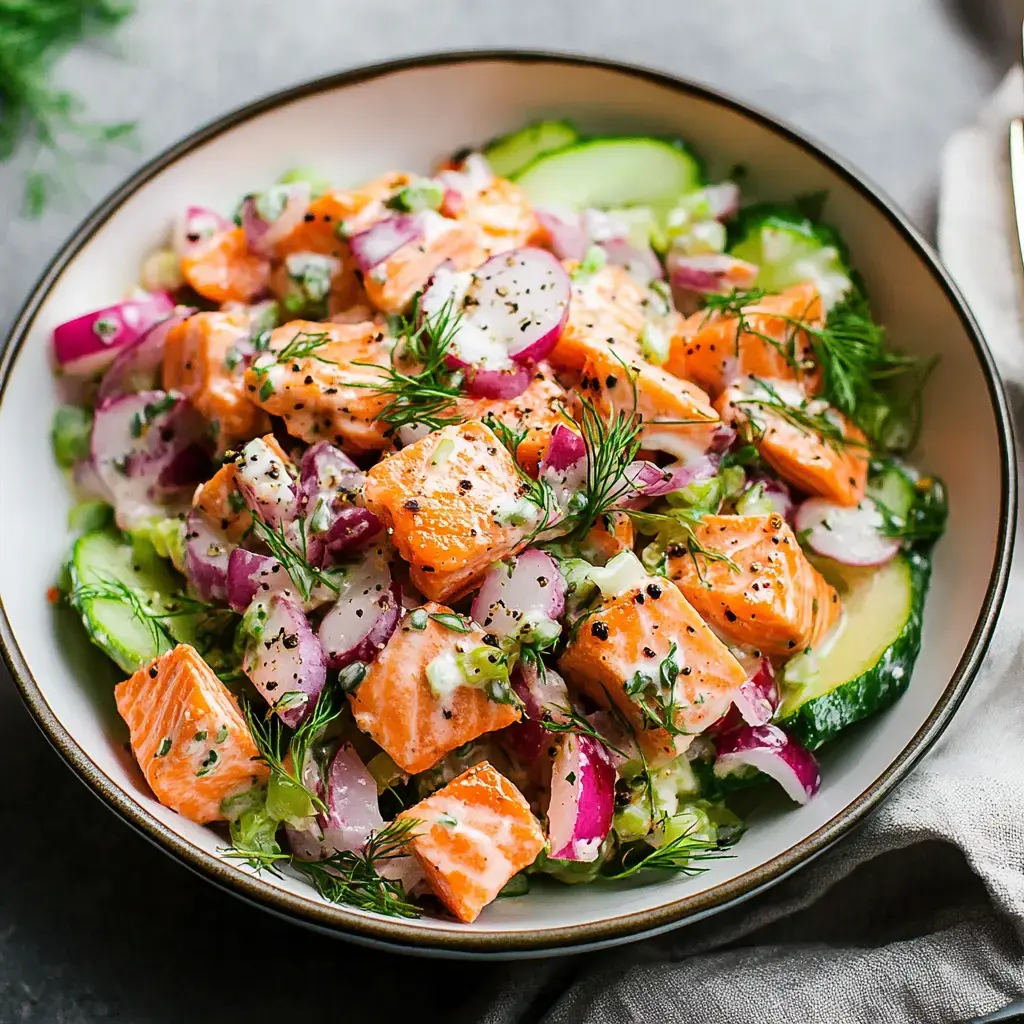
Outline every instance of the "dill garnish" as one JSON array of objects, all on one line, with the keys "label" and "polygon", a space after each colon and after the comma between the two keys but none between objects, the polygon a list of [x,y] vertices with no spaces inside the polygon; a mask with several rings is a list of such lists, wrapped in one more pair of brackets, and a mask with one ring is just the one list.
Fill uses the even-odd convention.
[{"label": "dill garnish", "polygon": [[705,579],[703,567],[697,558],[701,558],[708,562],[721,562],[733,571],[739,571],[739,566],[727,555],[700,542],[694,529],[702,523],[704,511],[692,508],[672,506],[663,512],[627,511],[634,526],[642,533],[656,535],[658,545],[665,550],[675,547],[682,548],[691,558],[701,583],[710,590],[711,584]]},{"label": "dill garnish", "polygon": [[[578,710],[570,705],[555,705],[537,722],[542,728],[552,733],[580,735],[589,737],[599,742],[611,751],[627,759],[628,755],[597,730]],[[552,716],[557,715],[564,720],[556,721]]]},{"label": "dill garnish", "polygon": [[630,855],[635,848],[629,850],[623,855],[621,867],[616,871],[603,875],[607,878],[621,879],[630,877],[643,870],[666,870],[693,876],[703,873],[708,868],[695,866],[694,862],[729,858],[734,855],[722,851],[718,844],[696,837],[690,830],[672,838],[643,856],[630,861]]},{"label": "dill garnish", "polygon": [[306,527],[304,518],[297,521],[300,548],[296,546],[289,540],[284,523],[275,528],[270,526],[254,516],[253,527],[256,533],[283,567],[299,592],[304,601],[308,601],[317,585],[322,585],[337,594],[340,590],[340,584],[331,572],[318,568],[310,563],[305,554],[306,546]]}]

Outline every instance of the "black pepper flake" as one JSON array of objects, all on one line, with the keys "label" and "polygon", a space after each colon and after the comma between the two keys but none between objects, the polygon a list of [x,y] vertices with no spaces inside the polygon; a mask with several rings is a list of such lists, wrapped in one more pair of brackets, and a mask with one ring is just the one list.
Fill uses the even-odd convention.
[{"label": "black pepper flake", "polygon": [[608,624],[603,621],[595,621],[591,626],[591,635],[602,641],[608,640],[610,634]]},{"label": "black pepper flake", "polygon": [[654,600],[659,599],[662,595],[662,590],[656,583],[649,583],[646,587],[647,594]]}]

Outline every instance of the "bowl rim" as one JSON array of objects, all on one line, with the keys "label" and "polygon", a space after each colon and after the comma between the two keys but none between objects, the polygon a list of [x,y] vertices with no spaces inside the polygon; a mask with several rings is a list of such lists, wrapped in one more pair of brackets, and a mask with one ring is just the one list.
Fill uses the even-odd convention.
[{"label": "bowl rim", "polygon": [[525,957],[598,948],[662,932],[700,919],[749,899],[796,871],[855,827],[892,792],[943,732],[974,679],[988,645],[1006,589],[1013,546],[1017,499],[1012,419],[998,370],[972,312],[933,249],[884,192],[848,163],[817,142],[772,115],[703,84],[648,67],[575,53],[511,48],[431,52],[357,67],[275,91],[205,124],[145,163],[95,207],[67,238],[34,285],[19,312],[0,360],[0,404],[17,358],[39,310],[57,278],[93,236],[131,195],[169,166],[204,143],[249,120],[303,98],[414,69],[487,63],[560,65],[603,70],[644,80],[727,108],[799,147],[854,188],[901,234],[956,309],[984,375],[999,434],[1001,486],[998,540],[986,594],[964,655],[924,723],[892,763],[860,795],[815,832],[766,863],[702,893],[677,898],[648,909],[591,922],[513,934],[499,928],[468,931],[435,930],[324,903],[316,903],[280,890],[196,847],[161,823],[99,769],[55,716],[23,657],[0,596],[0,650],[23,700],[39,728],[79,779],[120,818],[180,863],[224,889],[278,915],[343,938],[386,949],[442,956]]}]

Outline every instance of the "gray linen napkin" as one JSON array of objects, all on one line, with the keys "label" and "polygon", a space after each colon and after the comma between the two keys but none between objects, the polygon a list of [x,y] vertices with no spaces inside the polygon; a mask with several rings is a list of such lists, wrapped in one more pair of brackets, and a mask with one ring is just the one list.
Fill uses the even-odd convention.
[{"label": "gray linen napkin", "polygon": [[[1002,616],[986,662],[954,722],[922,765],[869,821],[834,850],[761,897],[699,925],[635,945],[564,960],[513,966],[500,990],[472,1018],[490,1024],[623,1024],[634,1021],[696,1024],[906,1022],[959,1022],[992,1012],[1024,994],[1024,698],[1019,690],[1024,669],[1024,627],[1019,612],[1024,594],[1024,551],[1018,522],[1018,553]],[[1014,72],[989,103],[977,124],[954,136],[944,153],[939,242],[944,259],[970,301],[1004,374],[1021,425],[1024,402],[1024,340],[1018,308],[1017,256],[1006,174],[1007,122],[1024,104],[1020,72]]]}]

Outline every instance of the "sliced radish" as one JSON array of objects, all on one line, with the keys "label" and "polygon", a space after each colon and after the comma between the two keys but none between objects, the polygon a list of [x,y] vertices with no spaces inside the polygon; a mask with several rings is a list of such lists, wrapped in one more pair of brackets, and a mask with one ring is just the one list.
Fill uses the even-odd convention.
[{"label": "sliced radish", "polygon": [[384,528],[383,523],[374,513],[360,506],[349,505],[338,510],[331,528],[324,538],[327,560],[336,560],[342,556],[359,550],[375,538]]},{"label": "sliced radish", "polygon": [[351,236],[348,241],[354,259],[361,271],[367,274],[405,245],[420,240],[424,235],[424,222],[422,216],[415,214],[400,214],[378,221],[367,229]]},{"label": "sliced radish", "polygon": [[229,596],[229,563],[234,545],[230,543],[224,535],[213,527],[202,513],[194,509],[188,514],[185,525],[185,573],[199,598],[207,602],[226,603]]},{"label": "sliced radish", "polygon": [[805,804],[820,788],[820,774],[819,767],[813,755],[774,724],[738,729],[723,736],[718,745],[718,754],[713,771],[719,778],[746,767],[753,767],[775,779],[796,803]]},{"label": "sliced radish", "polygon": [[894,557],[900,549],[900,541],[882,533],[884,520],[881,512],[870,498],[865,498],[856,506],[841,506],[816,497],[805,501],[797,509],[795,523],[797,531],[806,537],[807,542],[814,551],[843,564],[858,566],[880,565]]},{"label": "sliced radish", "polygon": [[245,503],[259,519],[271,527],[275,527],[294,518],[296,511],[296,489],[288,467],[276,452],[261,438],[255,438],[246,445],[238,459],[237,482]]},{"label": "sliced radish", "polygon": [[171,315],[175,308],[173,299],[165,292],[155,292],[142,298],[126,300],[81,316],[57,326],[53,332],[52,339],[54,359],[62,374],[78,377],[95,375],[112,362],[118,352],[139,339],[158,323]]},{"label": "sliced radish", "polygon": [[589,242],[586,232],[582,226],[578,214],[573,211],[538,210],[535,211],[537,218],[548,237],[549,248],[557,258],[581,261],[585,258]]},{"label": "sliced radish", "polygon": [[545,720],[560,722],[565,720],[564,710],[572,705],[565,681],[555,670],[545,667],[543,672],[538,671],[536,662],[520,660],[511,674],[512,687],[523,703],[524,714],[522,719],[500,731],[499,738],[506,749],[522,766],[533,766],[542,761],[545,750],[551,749],[554,735],[540,723]]},{"label": "sliced radish", "polygon": [[706,294],[728,292],[732,290],[745,290],[752,287],[759,273],[759,267],[723,253],[705,253],[693,255],[684,255],[672,250],[666,258],[671,284],[676,287],[689,291]]},{"label": "sliced radish", "polygon": [[608,265],[621,266],[640,282],[646,285],[655,280],[662,280],[665,276],[663,267],[651,247],[640,248],[625,238],[613,238],[601,243],[601,248],[605,251]]},{"label": "sliced radish", "polygon": [[555,560],[548,554],[538,549],[526,549],[510,562],[498,563],[489,570],[472,605],[472,617],[487,632],[501,638],[521,636],[545,626],[553,626],[565,609],[566,584]]},{"label": "sliced radish", "polygon": [[287,727],[295,728],[311,713],[326,681],[327,665],[323,650],[297,601],[290,594],[273,594],[266,603],[266,616],[258,636],[251,637],[243,661],[243,669]]},{"label": "sliced radish", "polygon": [[210,240],[232,228],[231,222],[215,211],[205,207],[189,206],[176,222],[172,234],[172,245],[176,253],[180,256],[192,255],[206,246]]},{"label": "sliced radish", "polygon": [[372,557],[350,568],[342,579],[337,599],[324,617],[319,629],[319,638],[331,668],[338,669],[357,661],[371,662],[387,642],[397,626],[402,614],[400,589],[393,585],[389,566],[381,558]]},{"label": "sliced radish", "polygon": [[766,725],[771,721],[779,705],[780,697],[772,663],[766,656],[758,660],[745,681],[733,697],[733,706],[720,720],[708,728],[707,734],[720,735],[746,725],[753,726]]},{"label": "sliced radish", "polygon": [[240,215],[249,250],[257,255],[268,258],[273,256],[277,242],[292,232],[302,221],[309,208],[311,197],[311,188],[308,182],[294,182],[272,186],[261,194],[247,196],[242,205]]},{"label": "sliced radish", "polygon": [[293,584],[285,569],[275,557],[246,550],[242,548],[236,548],[230,552],[227,569],[227,597],[229,605],[237,612],[244,612],[258,595],[268,597],[274,593],[281,593],[293,590]]},{"label": "sliced radish", "polygon": [[604,745],[589,736],[564,733],[557,741],[557,751],[552,768],[551,793],[548,816],[551,855],[554,859],[587,862],[595,861],[612,824],[616,775],[615,767]]},{"label": "sliced radish", "polygon": [[172,315],[160,321],[134,341],[120,349],[100,383],[97,396],[99,401],[143,390],[159,388],[161,384],[164,353],[167,336],[172,329],[196,311],[188,307],[179,307]]}]

